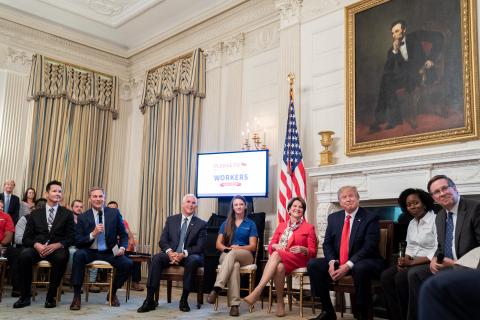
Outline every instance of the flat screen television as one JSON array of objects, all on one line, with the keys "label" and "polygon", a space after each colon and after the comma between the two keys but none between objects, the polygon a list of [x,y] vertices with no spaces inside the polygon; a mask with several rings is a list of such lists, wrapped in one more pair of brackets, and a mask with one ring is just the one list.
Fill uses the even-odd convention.
[{"label": "flat screen television", "polygon": [[241,195],[249,197],[268,197],[268,150],[260,150],[256,151],[244,151],[232,152],[210,153],[197,153],[197,159],[196,182],[196,195],[200,198],[214,198],[231,197],[237,195]]}]

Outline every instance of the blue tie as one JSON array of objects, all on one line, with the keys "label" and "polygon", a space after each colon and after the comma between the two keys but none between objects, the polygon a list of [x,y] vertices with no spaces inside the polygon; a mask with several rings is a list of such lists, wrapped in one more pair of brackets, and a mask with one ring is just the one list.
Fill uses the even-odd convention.
[{"label": "blue tie", "polygon": [[8,212],[9,208],[10,200],[10,196],[9,194],[5,194],[5,199],[4,212]]},{"label": "blue tie", "polygon": [[449,212],[448,213],[446,224],[445,239],[445,246],[444,253],[445,257],[447,257],[451,259],[453,259],[453,254],[452,250],[453,242],[453,233],[454,229],[453,220],[453,213]]},{"label": "blue tie", "polygon": [[187,228],[188,218],[184,218],[184,220],[182,226],[181,225],[180,239],[177,247],[176,250],[177,253],[182,253],[183,251],[184,244],[186,235]]},{"label": "blue tie", "polygon": [[[107,250],[107,248],[105,240],[105,233],[103,232],[97,236],[97,248],[99,251],[103,251]],[[101,211],[99,211],[98,216],[99,222],[98,222],[99,224],[103,223],[103,218],[102,220],[103,212]]]}]

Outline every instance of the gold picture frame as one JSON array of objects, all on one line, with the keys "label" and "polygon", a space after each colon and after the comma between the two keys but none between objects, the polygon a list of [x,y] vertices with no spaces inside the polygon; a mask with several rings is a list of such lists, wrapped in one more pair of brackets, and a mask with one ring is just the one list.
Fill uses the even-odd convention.
[{"label": "gold picture frame", "polygon": [[479,135],[478,76],[476,0],[451,0],[447,1],[429,0],[363,0],[345,8],[346,34],[346,154],[350,156],[457,141],[477,139]]}]

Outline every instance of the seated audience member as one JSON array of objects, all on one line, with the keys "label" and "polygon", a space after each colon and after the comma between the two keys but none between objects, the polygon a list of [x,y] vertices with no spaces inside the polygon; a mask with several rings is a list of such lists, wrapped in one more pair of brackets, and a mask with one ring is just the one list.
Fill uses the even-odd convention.
[{"label": "seated audience member", "polygon": [[14,303],[13,308],[21,308],[31,305],[31,300],[32,266],[41,260],[47,260],[52,264],[52,268],[50,282],[45,304],[46,309],[56,307],[56,291],[64,274],[68,259],[68,248],[73,243],[75,230],[72,213],[68,210],[60,206],[59,203],[62,193],[62,186],[60,182],[55,180],[49,182],[46,187],[46,191],[47,203],[45,209],[35,209],[31,214],[27,221],[23,238],[23,244],[24,248],[21,253],[18,261],[19,267],[18,271],[21,275],[21,295],[18,301]]},{"label": "seated audience member", "polygon": [[4,192],[0,194],[0,200],[4,200],[4,212],[9,214],[13,221],[15,225],[19,218],[20,202],[19,198],[12,193],[15,187],[15,180],[6,180],[4,183]]},{"label": "seated audience member", "polygon": [[141,307],[137,311],[141,313],[150,311],[156,309],[156,303],[154,300],[154,293],[159,287],[162,270],[172,265],[183,265],[184,269],[183,288],[179,306],[179,309],[184,312],[190,311],[188,303],[188,294],[196,287],[194,282],[197,269],[203,265],[204,258],[203,254],[206,241],[206,222],[194,215],[197,204],[197,198],[192,194],[188,194],[183,197],[181,214],[176,214],[168,217],[161,235],[160,244],[161,252],[153,256],[148,275],[147,286],[147,296]]},{"label": "seated audience member", "polygon": [[467,320],[478,319],[480,315],[480,305],[479,301],[480,283],[480,270],[468,269],[460,270],[448,270],[426,280],[420,289],[419,300],[419,320],[453,320]]},{"label": "seated audience member", "polygon": [[356,296],[357,319],[367,319],[371,300],[371,279],[379,276],[384,266],[384,261],[380,255],[379,250],[380,227],[377,216],[360,207],[359,206],[359,196],[356,186],[344,186],[339,189],[337,194],[339,203],[343,210],[328,215],[328,222],[323,247],[325,258],[311,259],[308,263],[308,273],[310,278],[312,293],[320,298],[322,305],[322,312],[314,319],[319,320],[336,319],[336,314],[330,299],[329,286],[332,281],[337,281],[347,275],[352,275],[355,288]]},{"label": "seated audience member", "polygon": [[120,288],[128,277],[132,266],[132,261],[124,255],[128,242],[127,235],[120,212],[115,209],[105,207],[105,195],[104,190],[100,187],[93,187],[89,192],[89,201],[91,205],[91,209],[78,216],[76,228],[76,242],[77,250],[74,255],[73,261],[71,282],[74,288],[74,296],[69,310],[80,310],[81,306],[81,288],[83,284],[85,269],[85,265],[95,260],[102,260],[111,264],[115,269],[115,276],[112,289],[112,306],[118,307],[120,304],[116,294],[118,288]]},{"label": "seated audience member", "polygon": [[19,218],[28,214],[35,208],[36,194],[36,193],[35,189],[30,187],[26,191],[23,198],[21,204],[20,202],[20,207]]},{"label": "seated audience member", "polygon": [[[131,289],[135,291],[143,291],[144,287],[139,283],[141,280],[141,262],[133,262],[133,265],[131,274],[132,278],[132,282]],[[123,219],[124,224],[128,235],[128,246],[126,250],[126,255],[129,256],[135,251],[135,241],[133,233],[131,231],[127,220]],[[118,203],[115,201],[110,201],[107,205],[107,207],[118,209]]]},{"label": "seated audience member", "polygon": [[406,241],[406,246],[403,250],[404,257],[399,257],[396,265],[393,266],[384,271],[381,276],[381,281],[388,310],[390,315],[390,319],[397,320],[404,320],[407,318],[408,302],[408,277],[411,276],[420,265],[428,265],[436,250],[436,238],[435,215],[433,211],[434,202],[430,195],[422,189],[410,189],[403,190],[399,197],[398,202],[403,212],[407,212],[413,217],[408,226]]},{"label": "seated audience member", "polygon": [[219,269],[213,289],[209,295],[207,301],[213,305],[220,291],[228,286],[227,297],[230,307],[230,316],[239,316],[240,292],[240,267],[254,263],[254,254],[256,250],[258,238],[258,233],[255,223],[247,217],[247,204],[246,199],[242,196],[237,195],[233,197],[230,207],[230,213],[227,219],[220,227],[216,243],[216,248],[221,252]]},{"label": "seated audience member", "polygon": [[448,177],[444,175],[438,175],[431,178],[427,186],[429,192],[433,198],[442,208],[436,215],[437,245],[437,250],[429,265],[422,266],[422,268],[418,268],[409,278],[409,306],[407,319],[417,320],[417,313],[418,295],[422,284],[426,279],[438,273],[443,270],[452,268],[456,260],[461,258],[465,254],[476,247],[480,246],[480,202],[472,199],[461,197],[454,182]]},{"label": "seated audience member", "polygon": [[283,291],[285,284],[285,276],[290,274],[294,269],[306,267],[309,259],[316,257],[317,251],[316,236],[314,226],[308,223],[304,219],[304,215],[306,208],[305,200],[299,197],[295,197],[288,203],[287,208],[290,219],[286,222],[279,224],[269,245],[269,250],[270,256],[264,268],[262,277],[258,285],[251,294],[244,298],[245,302],[251,305],[260,298],[262,291],[271,279],[275,281],[275,285],[277,300],[277,310],[276,315],[280,317],[285,316],[285,309]]}]

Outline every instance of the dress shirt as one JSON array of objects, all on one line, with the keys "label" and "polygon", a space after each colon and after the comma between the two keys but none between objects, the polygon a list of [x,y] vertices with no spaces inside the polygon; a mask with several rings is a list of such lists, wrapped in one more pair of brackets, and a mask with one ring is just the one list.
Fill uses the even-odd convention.
[{"label": "dress shirt", "polygon": [[[97,237],[95,237],[93,235],[93,230],[90,234],[90,240],[94,240],[90,248],[93,249],[97,249],[98,247],[98,239],[97,241],[98,234]],[[99,221],[98,212],[96,209],[92,208],[92,211],[94,215],[95,225],[99,224]],[[102,207],[103,216],[102,219],[104,230],[106,229],[105,218],[105,213]]]},{"label": "dress shirt", "polygon": [[[351,213],[347,213],[345,210],[345,214],[344,223],[345,223],[347,215],[350,215],[351,218],[350,219],[349,238],[351,233],[355,217],[359,209],[359,207],[358,207]],[[352,261],[348,260],[346,263],[349,267],[351,269],[353,268],[354,264]],[[337,260],[332,260],[328,262],[330,263],[329,264],[333,263]]]},{"label": "dress shirt", "polygon": [[54,209],[53,213],[53,217],[52,224],[55,219],[58,208],[58,204],[57,204],[52,207],[51,207],[47,204],[46,205],[46,210],[45,215],[46,213],[46,220],[48,224],[48,219],[50,211],[51,208],[53,208]]},{"label": "dress shirt", "polygon": [[[458,210],[460,199],[460,195],[458,199],[458,200],[450,211],[445,209],[447,213],[446,215],[446,219],[448,219],[448,212],[450,212],[452,213],[453,225],[453,230],[452,249],[453,259],[456,260],[458,259],[456,254],[455,245],[455,237],[456,223],[458,214]],[[445,232],[445,230],[440,231],[443,232]]]},{"label": "dress shirt", "polygon": [[415,218],[411,220],[408,226],[406,239],[407,245],[405,253],[411,257],[427,257],[430,261],[434,255],[437,248],[437,237],[435,221],[435,215],[433,211],[428,211],[419,221]]}]

